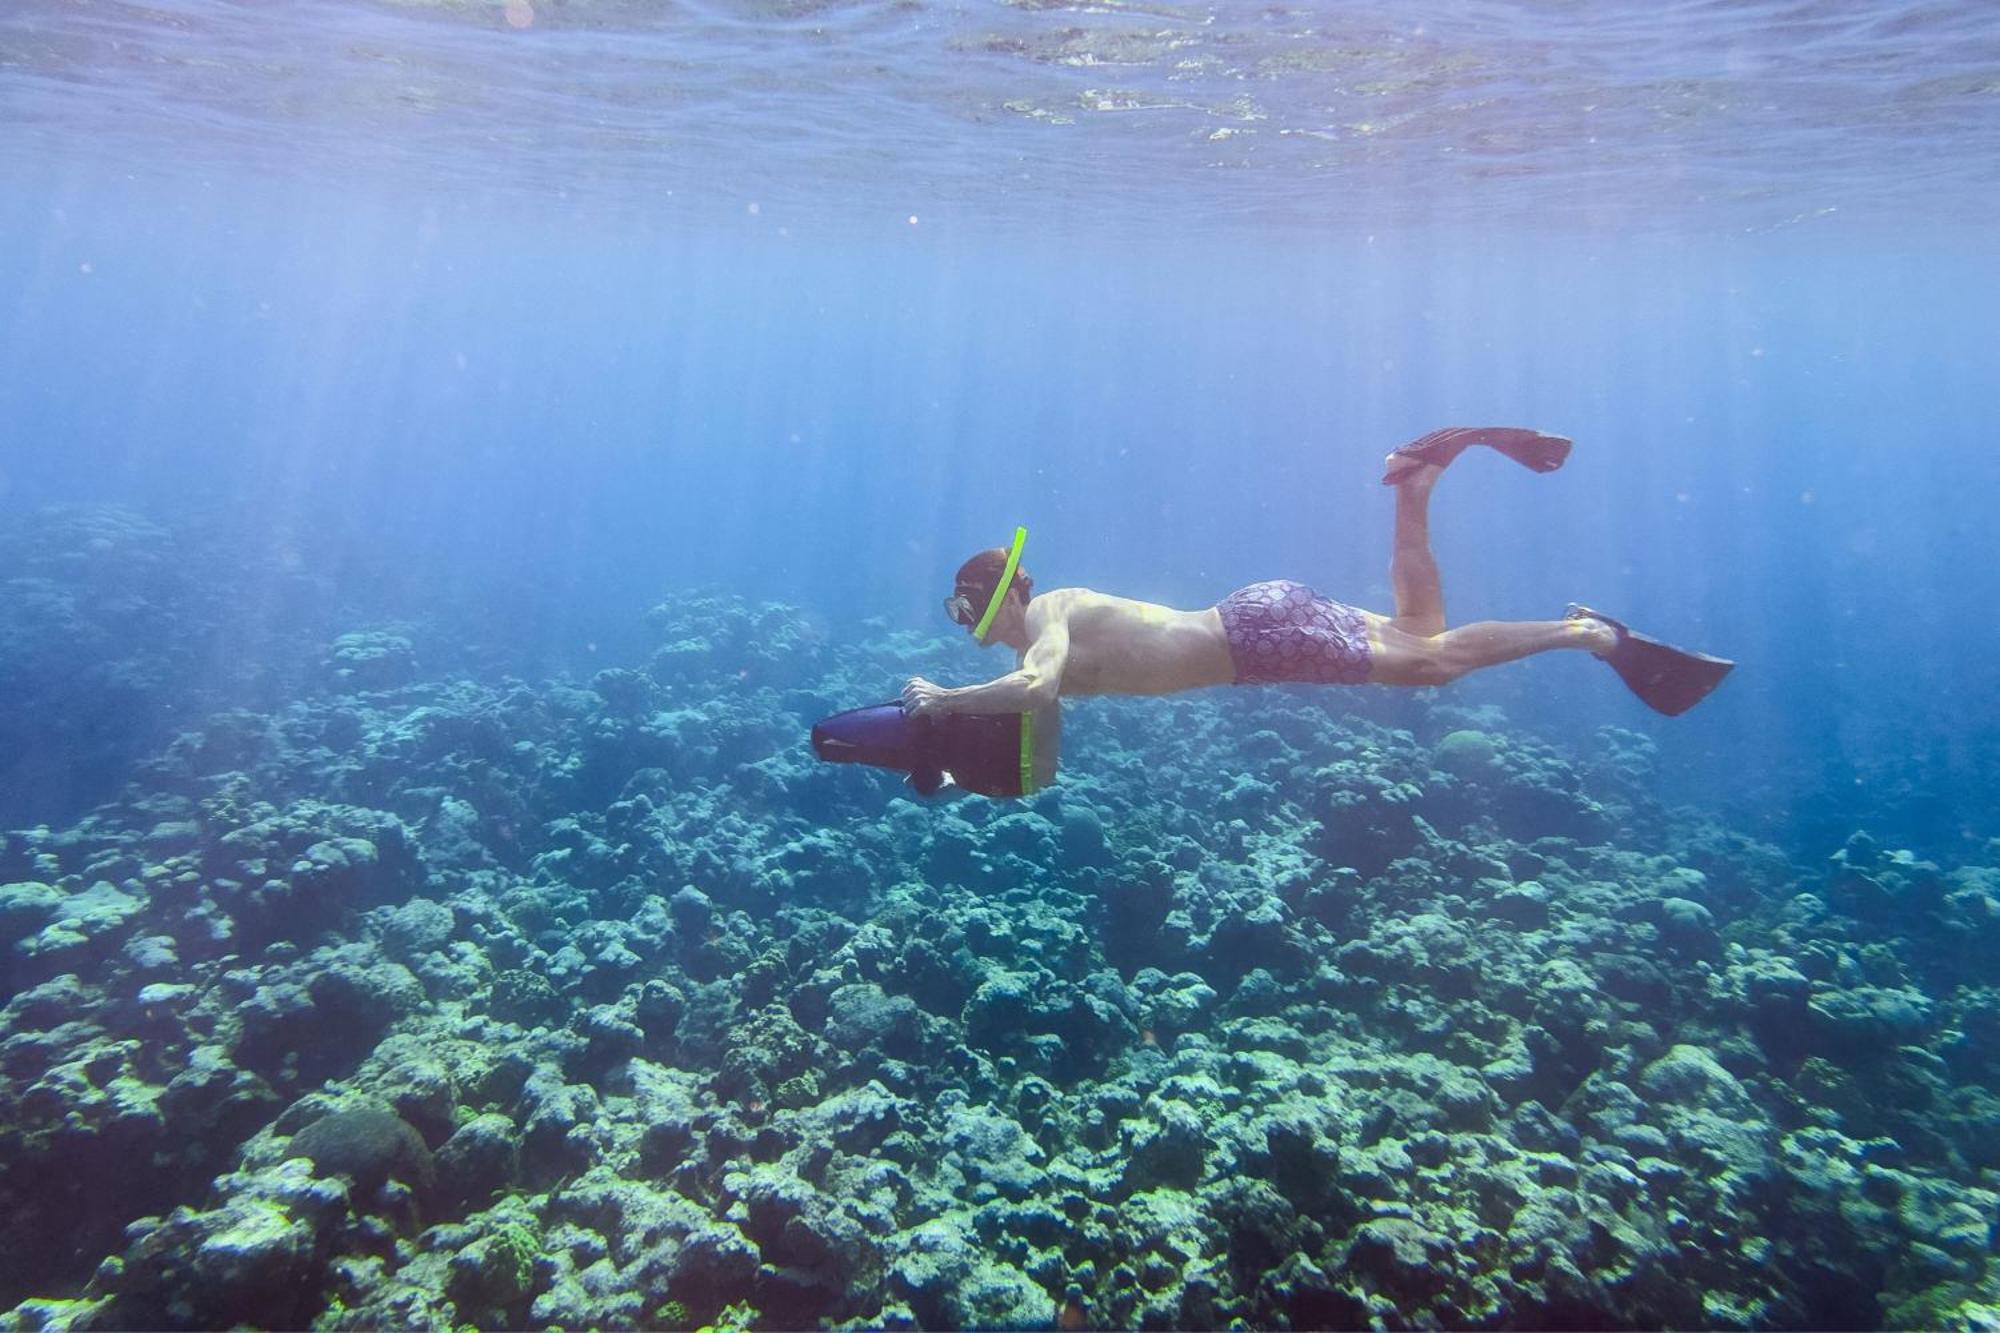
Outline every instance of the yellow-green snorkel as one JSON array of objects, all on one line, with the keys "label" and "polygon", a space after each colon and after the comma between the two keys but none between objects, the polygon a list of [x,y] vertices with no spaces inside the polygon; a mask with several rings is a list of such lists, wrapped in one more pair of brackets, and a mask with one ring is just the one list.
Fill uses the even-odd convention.
[{"label": "yellow-green snorkel", "polygon": [[1002,574],[992,593],[985,611],[974,627],[975,640],[983,645],[1013,580],[1019,564],[1027,535],[1027,528],[1017,525]]}]

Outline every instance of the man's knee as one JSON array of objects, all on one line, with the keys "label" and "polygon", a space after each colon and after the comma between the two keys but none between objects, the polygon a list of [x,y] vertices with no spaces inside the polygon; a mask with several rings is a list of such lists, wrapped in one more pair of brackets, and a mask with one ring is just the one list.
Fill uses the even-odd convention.
[{"label": "man's knee", "polygon": [[1472,665],[1462,647],[1454,644],[1448,634],[1438,636],[1427,641],[1428,650],[1424,654],[1420,670],[1424,677],[1423,684],[1431,686],[1443,686],[1455,682],[1471,670]]},{"label": "man's knee", "polygon": [[1451,683],[1465,673],[1465,669],[1441,638],[1420,640],[1406,640],[1400,645],[1392,671],[1384,673],[1385,682],[1414,687],[1442,686]]}]

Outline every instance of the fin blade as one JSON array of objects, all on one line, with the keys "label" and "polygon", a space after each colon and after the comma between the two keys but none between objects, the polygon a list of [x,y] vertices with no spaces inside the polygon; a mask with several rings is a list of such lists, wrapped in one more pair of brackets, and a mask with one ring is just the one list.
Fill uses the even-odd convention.
[{"label": "fin blade", "polygon": [[1719,686],[1736,665],[1735,661],[1679,648],[1633,630],[1620,620],[1588,607],[1572,603],[1565,618],[1592,618],[1611,626],[1618,635],[1617,647],[1602,657],[1641,701],[1666,716],[1678,716],[1688,711]]},{"label": "fin blade", "polygon": [[1619,643],[1606,659],[1630,690],[1652,709],[1668,716],[1679,716],[1698,704],[1722,682],[1735,666],[1734,661],[1678,648],[1621,626]]},{"label": "fin blade", "polygon": [[1668,716],[1680,716],[1707,697],[1734,668],[1735,662],[1673,647],[1632,634],[1606,659],[1632,692],[1654,710]]}]

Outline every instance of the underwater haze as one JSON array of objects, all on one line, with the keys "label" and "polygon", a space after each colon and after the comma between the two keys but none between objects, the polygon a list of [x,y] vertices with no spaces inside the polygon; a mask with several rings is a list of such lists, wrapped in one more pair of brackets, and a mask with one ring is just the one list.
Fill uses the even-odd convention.
[{"label": "underwater haze", "polygon": [[[1045,0],[9,0],[0,30],[0,830],[0,1306],[18,1326],[1269,1327],[1458,1326],[1991,1327],[2000,1322],[2000,819],[2000,652],[1990,397],[2000,378],[2000,15],[1981,3],[1238,5]],[[1389,614],[1393,448],[1444,425],[1529,425],[1576,441],[1546,476],[1475,448],[1441,479],[1430,520],[1450,621],[1555,619],[1577,602],[1738,667],[1685,717],[1657,715],[1585,653],[1547,653],[1436,688],[1278,686],[1066,701],[1060,781],[1023,801],[917,796],[893,774],[813,759],[814,720],[897,697],[910,676],[975,685],[1015,668],[940,614],[960,561],[1026,525],[1033,579],[1195,610],[1269,578]]]}]

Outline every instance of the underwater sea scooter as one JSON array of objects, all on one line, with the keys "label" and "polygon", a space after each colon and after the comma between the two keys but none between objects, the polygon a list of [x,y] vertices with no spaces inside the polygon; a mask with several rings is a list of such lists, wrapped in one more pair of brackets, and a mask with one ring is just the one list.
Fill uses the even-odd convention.
[{"label": "underwater sea scooter", "polygon": [[[817,723],[810,733],[815,754],[823,761],[864,764],[907,773],[910,784],[920,795],[931,796],[949,782],[988,797],[1020,797],[1034,793],[1034,730],[1032,713],[956,714],[910,717],[896,701],[839,713]],[[983,644],[1016,573],[1028,532],[1017,525],[1002,574],[992,592],[984,613],[973,627],[975,639]],[[970,623],[971,603],[961,593],[946,602],[947,611],[961,624]]]},{"label": "underwater sea scooter", "polygon": [[905,772],[912,787],[922,796],[931,796],[949,783],[988,797],[1019,797],[1033,794],[1033,715],[1027,713],[908,716],[899,702],[889,702],[832,715],[813,726],[812,746],[819,759],[841,763],[857,763]]}]

